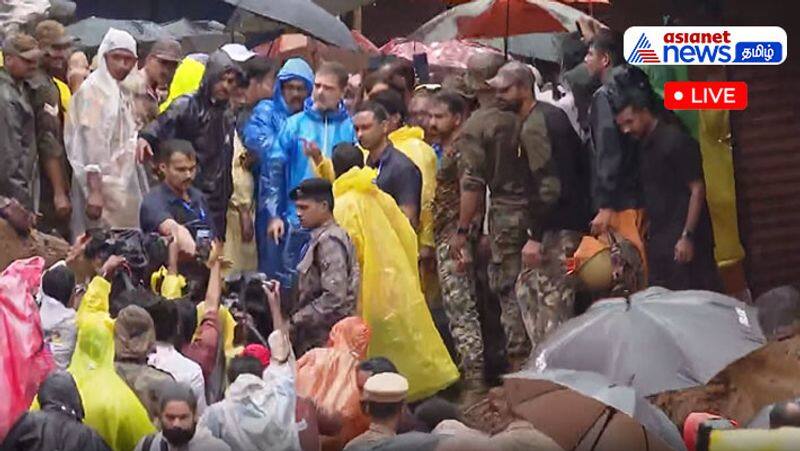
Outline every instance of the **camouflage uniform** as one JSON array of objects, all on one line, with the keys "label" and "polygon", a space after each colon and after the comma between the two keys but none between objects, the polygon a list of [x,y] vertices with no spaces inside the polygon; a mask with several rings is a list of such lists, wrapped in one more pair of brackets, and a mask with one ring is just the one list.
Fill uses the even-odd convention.
[{"label": "camouflage uniform", "polygon": [[564,112],[551,105],[537,103],[521,125],[520,144],[526,156],[530,172],[529,185],[529,238],[540,243],[540,264],[534,268],[525,268],[520,275],[515,288],[518,302],[529,338],[534,346],[538,345],[548,333],[574,315],[575,288],[573,281],[567,278],[566,260],[573,256],[579,245],[582,233],[589,221],[589,191],[586,183],[588,166],[585,162],[579,139]]},{"label": "camouflage uniform", "polygon": [[[459,366],[465,380],[478,381],[482,380],[484,375],[483,341],[477,305],[474,264],[467,264],[465,268],[459,268],[458,261],[451,256],[449,242],[456,230],[459,211],[459,177],[457,163],[458,156],[446,152],[442,157],[440,168],[437,172],[437,185],[434,200],[434,226],[437,266],[444,308],[448,321],[450,331],[460,358]],[[473,255],[475,241],[470,239],[465,250]]]},{"label": "camouflage uniform", "polygon": [[518,136],[518,120],[515,114],[492,108],[482,108],[474,113],[462,127],[454,144],[460,154],[459,167],[463,175],[461,185],[462,190],[483,193],[487,186],[491,193],[491,205],[489,211],[489,231],[492,256],[488,269],[489,285],[500,301],[501,311],[501,322],[506,335],[506,345],[509,358],[526,358],[531,349],[520,314],[514,290],[514,286],[521,268],[520,252],[527,239],[528,219],[528,203],[526,185],[528,174],[525,160],[520,151]]},{"label": "camouflage uniform", "polygon": [[534,346],[540,344],[548,333],[573,316],[575,295],[574,282],[567,277],[566,260],[574,254],[580,242],[581,234],[574,231],[562,230],[545,232],[541,244],[541,263],[539,267],[526,269],[522,271],[517,282],[516,291],[526,329]]},{"label": "camouflage uniform", "polygon": [[304,255],[297,267],[299,297],[290,319],[295,336],[293,342],[299,356],[309,349],[323,346],[327,340],[330,329],[336,322],[355,313],[360,284],[360,273],[354,247],[347,233],[332,219],[311,232],[311,237]]}]

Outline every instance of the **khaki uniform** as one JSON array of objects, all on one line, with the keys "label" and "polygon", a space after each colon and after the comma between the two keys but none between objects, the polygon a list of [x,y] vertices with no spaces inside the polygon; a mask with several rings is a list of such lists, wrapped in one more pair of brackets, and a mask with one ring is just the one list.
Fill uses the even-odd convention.
[{"label": "khaki uniform", "polygon": [[[456,230],[460,200],[459,177],[457,163],[458,155],[449,155],[446,151],[442,158],[440,167],[437,173],[437,185],[434,204],[434,231],[436,246],[437,267],[445,312],[448,319],[450,331],[460,358],[459,367],[466,380],[482,380],[484,367],[483,348],[483,341],[477,306],[474,265],[470,264],[465,268],[459,270],[457,261],[451,257],[449,242]],[[467,251],[474,255],[475,240],[470,240]]]},{"label": "khaki uniform", "polygon": [[[40,172],[42,169],[41,162],[46,159],[56,158],[61,161],[65,177],[68,181],[67,164],[63,141],[63,125],[64,113],[61,102],[59,89],[51,78],[44,71],[40,70],[27,82],[30,88],[32,106],[34,111],[37,149],[39,154]],[[53,201],[54,191],[49,179],[42,170],[40,199],[39,210],[43,217],[37,222],[38,228],[48,233],[56,230],[63,238],[70,238],[68,221],[58,219],[55,214],[55,207]]]},{"label": "khaki uniform", "polygon": [[332,219],[323,225],[313,230],[304,256],[298,265],[298,302],[290,319],[296,336],[293,340],[299,355],[312,348],[324,346],[332,326],[341,319],[355,314],[360,284],[360,272],[354,247],[347,233]]}]

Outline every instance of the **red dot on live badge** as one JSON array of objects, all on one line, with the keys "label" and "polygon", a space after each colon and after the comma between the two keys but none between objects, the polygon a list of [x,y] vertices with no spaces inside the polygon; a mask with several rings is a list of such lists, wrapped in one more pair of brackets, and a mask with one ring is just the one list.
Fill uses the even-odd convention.
[{"label": "red dot on live badge", "polygon": [[671,110],[742,110],[747,107],[748,99],[748,90],[745,82],[704,82],[683,81],[679,82],[666,82],[664,86],[664,107]]}]

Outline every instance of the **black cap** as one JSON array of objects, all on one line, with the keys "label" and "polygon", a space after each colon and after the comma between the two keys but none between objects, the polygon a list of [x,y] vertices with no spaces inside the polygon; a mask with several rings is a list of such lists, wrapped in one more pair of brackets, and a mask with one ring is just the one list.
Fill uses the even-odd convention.
[{"label": "black cap", "polygon": [[321,178],[313,178],[304,180],[288,194],[291,200],[295,201],[299,199],[309,198],[332,197],[332,186],[329,181]]}]

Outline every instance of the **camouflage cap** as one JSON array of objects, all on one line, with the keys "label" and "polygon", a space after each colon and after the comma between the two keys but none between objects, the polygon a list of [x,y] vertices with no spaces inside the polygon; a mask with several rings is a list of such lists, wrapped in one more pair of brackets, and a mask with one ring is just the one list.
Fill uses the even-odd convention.
[{"label": "camouflage cap", "polygon": [[182,59],[183,53],[181,44],[177,40],[170,38],[164,38],[155,42],[152,47],[149,54],[161,60],[174,62],[178,62]]},{"label": "camouflage cap", "polygon": [[476,91],[488,89],[486,81],[494,77],[506,61],[502,55],[495,53],[489,53],[485,52],[476,54],[470,57],[467,62],[467,71],[465,77],[465,84],[470,90]]},{"label": "camouflage cap", "polygon": [[506,64],[497,72],[496,76],[487,81],[488,85],[496,89],[503,89],[514,84],[523,84],[531,87],[535,81],[534,75],[530,67],[520,62],[513,61]]},{"label": "camouflage cap", "polygon": [[41,47],[63,46],[72,44],[75,40],[75,38],[66,34],[66,29],[62,24],[54,20],[44,20],[37,25],[35,31],[35,37]]},{"label": "camouflage cap", "polygon": [[21,33],[8,36],[3,43],[3,54],[6,56],[17,56],[30,61],[38,60],[41,56],[42,52],[39,48],[38,43],[35,38],[27,34]]}]

